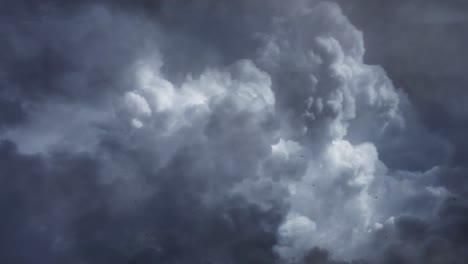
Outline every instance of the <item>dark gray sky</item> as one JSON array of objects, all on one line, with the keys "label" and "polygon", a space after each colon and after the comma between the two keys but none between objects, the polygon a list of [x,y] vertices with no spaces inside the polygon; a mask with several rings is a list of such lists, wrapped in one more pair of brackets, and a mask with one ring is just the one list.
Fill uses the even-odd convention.
[{"label": "dark gray sky", "polygon": [[346,264],[353,263],[462,264],[468,262],[468,179],[468,146],[464,138],[468,131],[468,65],[465,48],[468,43],[468,5],[461,1],[421,1],[339,0],[335,3],[315,0],[241,0],[237,1],[185,0],[8,1],[4,0],[0,9],[0,235],[0,263],[245,264]]}]

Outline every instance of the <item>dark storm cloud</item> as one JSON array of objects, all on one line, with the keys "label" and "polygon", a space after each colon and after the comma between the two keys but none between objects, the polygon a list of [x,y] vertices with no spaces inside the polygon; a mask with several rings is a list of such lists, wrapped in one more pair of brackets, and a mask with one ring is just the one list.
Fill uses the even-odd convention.
[{"label": "dark storm cloud", "polygon": [[454,162],[464,166],[468,160],[467,146],[463,136],[467,131],[467,122],[466,109],[468,80],[466,72],[468,65],[465,54],[465,48],[468,44],[468,38],[465,32],[468,30],[468,5],[466,1],[457,0],[439,1],[401,1],[346,0],[337,2],[343,5],[345,11],[358,28],[363,29],[367,47],[366,59],[369,63],[383,65],[396,85],[406,91],[426,124],[432,130],[448,139],[456,146]]},{"label": "dark storm cloud", "polygon": [[25,112],[22,107],[20,102],[6,99],[1,99],[0,102],[0,129],[4,126],[13,126],[17,124],[19,124],[25,121],[26,120],[26,116]]},{"label": "dark storm cloud", "polygon": [[1,52],[2,62],[2,95],[33,100],[37,100],[52,96],[61,96],[71,100],[91,100],[102,95],[108,88],[119,89],[119,81],[114,79],[122,74],[124,62],[131,61],[140,49],[144,49],[144,43],[140,43],[142,31],[148,38],[156,32],[158,28],[144,29],[148,25],[137,16],[131,17],[122,13],[118,10],[109,9],[97,5],[85,5],[79,9],[66,12],[59,8],[53,8],[17,14],[10,14],[3,16],[1,30],[3,39]]},{"label": "dark storm cloud", "polygon": [[71,157],[66,155],[56,156],[48,158],[37,155],[23,155],[19,153],[14,143],[9,141],[2,141],[0,146],[1,158],[2,192],[2,203],[1,208],[3,216],[1,225],[2,231],[2,261],[8,262],[23,263],[35,262],[39,259],[44,262],[54,262],[54,256],[51,251],[56,240],[60,240],[63,233],[63,218],[73,217],[93,208],[99,206],[100,198],[106,192],[98,192],[95,180],[96,170],[96,161],[91,157],[84,155]]},{"label": "dark storm cloud", "polygon": [[[463,235],[467,227],[466,170],[463,166],[451,167],[453,159],[460,161],[460,146],[453,140],[462,133],[436,120],[437,129],[424,118],[428,113],[414,90],[396,90],[382,67],[363,64],[365,51],[362,33],[353,26],[335,4],[316,1],[246,1],[103,1],[8,1],[1,12],[0,75],[0,136],[1,211],[4,216],[0,222],[1,238],[0,260],[9,263],[299,263],[303,264],[394,263],[463,263],[468,257],[464,252],[467,242]],[[410,19],[393,23],[394,27],[406,23],[420,27],[465,23],[462,3],[456,14],[452,5],[440,4],[419,6],[416,2],[411,5],[399,1],[388,5],[402,14],[413,14]],[[454,123],[464,119],[463,104],[446,103],[456,97],[448,94],[440,103]],[[417,60],[401,68],[432,75],[436,70]],[[361,4],[370,10],[377,10],[376,2],[348,1],[345,7]],[[405,59],[406,51],[396,44],[394,65]],[[454,62],[453,68],[444,67],[444,74],[457,74],[464,62]],[[366,59],[388,54],[384,51],[372,51],[372,40]],[[458,46],[456,34],[445,42]]]},{"label": "dark storm cloud", "polygon": [[[278,207],[265,211],[243,201],[241,197],[221,198],[208,208],[202,200],[204,194],[209,193],[210,183],[186,171],[196,159],[192,157],[198,150],[184,150],[162,169],[150,174],[152,161],[140,156],[143,150],[124,162],[132,163],[141,168],[141,174],[135,176],[143,177],[145,188],[153,191],[144,197],[134,196],[126,197],[117,207],[113,205],[132,183],[133,179],[125,179],[107,184],[100,182],[99,174],[104,162],[99,157],[84,155],[72,155],[65,153],[55,153],[50,156],[19,154],[13,142],[3,141],[1,145],[2,203],[2,262],[29,263],[39,260],[43,263],[65,262],[70,263],[152,263],[205,263],[210,260],[219,263],[243,263],[251,261],[258,263],[271,263],[275,258],[270,249],[276,242],[275,233],[283,211]],[[132,155],[113,148],[112,156]],[[221,191],[223,182],[215,186]]]},{"label": "dark storm cloud", "polygon": [[[164,40],[155,42],[160,26],[146,17],[154,6],[150,2],[133,4],[105,1],[94,3],[24,1],[12,3],[2,17],[2,36],[6,41],[2,43],[2,106],[9,110],[2,112],[2,126],[6,127],[6,136],[13,138],[28,152],[41,152],[36,154],[22,154],[12,141],[3,141],[1,146],[2,212],[5,216],[2,225],[2,261],[21,263],[39,262],[44,263],[244,263],[272,263],[276,258],[272,248],[276,243],[276,231],[284,211],[280,202],[268,209],[261,209],[237,195],[227,195],[230,186],[248,176],[269,142],[253,142],[236,152],[243,129],[224,137],[229,122],[245,122],[245,128],[257,122],[247,114],[232,115],[220,106],[219,113],[210,120],[206,132],[211,138],[210,145],[204,146],[194,140],[195,146],[186,146],[181,137],[197,137],[196,131],[183,131],[164,145],[162,138],[154,142],[152,131],[128,134],[128,127],[122,125],[107,102],[135,85],[127,72],[140,57],[157,50],[157,45],[164,45]],[[190,42],[165,53],[167,57],[180,50],[197,59]],[[70,142],[79,142],[82,137],[84,142],[95,142],[83,149]],[[204,46],[207,41],[202,39],[199,49],[214,57]],[[253,126],[250,133],[263,133],[262,128]],[[144,147],[150,143],[157,143],[157,151]],[[184,35],[174,37],[186,42],[193,38]],[[228,159],[223,154],[230,155],[235,168],[226,163]],[[212,169],[206,168],[205,162],[212,162],[216,167]],[[165,127],[155,123],[156,131]],[[189,60],[182,57],[181,66]],[[37,140],[40,146],[30,148]],[[213,154],[199,156],[197,152]],[[49,142],[55,150],[50,153]],[[258,139],[257,135],[245,138]],[[181,149],[176,149],[180,141]],[[132,146],[141,146],[136,150]]]}]

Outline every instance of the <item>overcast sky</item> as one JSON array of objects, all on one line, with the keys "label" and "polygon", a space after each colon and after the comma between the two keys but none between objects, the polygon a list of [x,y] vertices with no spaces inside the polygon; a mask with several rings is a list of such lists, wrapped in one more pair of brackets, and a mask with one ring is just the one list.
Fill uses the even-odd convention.
[{"label": "overcast sky", "polygon": [[59,1],[55,0],[3,0],[0,10],[0,263],[141,264],[395,264],[462,264],[468,262],[468,144],[464,137],[468,132],[468,34],[468,5],[465,1],[407,0],[342,0],[330,1],[308,0],[134,0]]}]

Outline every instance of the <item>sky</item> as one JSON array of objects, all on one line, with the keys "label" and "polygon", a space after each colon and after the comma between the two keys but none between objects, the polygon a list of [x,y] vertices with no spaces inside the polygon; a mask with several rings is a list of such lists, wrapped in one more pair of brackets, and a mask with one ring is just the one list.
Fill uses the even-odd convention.
[{"label": "sky", "polygon": [[458,264],[468,263],[468,145],[464,137],[468,132],[468,63],[467,56],[468,4],[461,0],[341,0],[331,1],[309,0],[94,0],[73,1],[65,0],[2,0],[0,12],[0,263],[141,264]]}]

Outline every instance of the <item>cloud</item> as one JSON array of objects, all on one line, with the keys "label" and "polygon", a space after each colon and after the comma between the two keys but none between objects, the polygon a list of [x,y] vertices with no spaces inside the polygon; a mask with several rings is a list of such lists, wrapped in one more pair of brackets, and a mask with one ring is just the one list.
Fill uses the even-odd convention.
[{"label": "cloud", "polygon": [[468,24],[466,19],[468,12],[468,6],[466,2],[454,0],[446,1],[394,1],[383,4],[382,1],[338,1],[350,18],[364,33],[367,46],[366,59],[369,63],[382,65],[388,73],[396,87],[403,89],[407,94],[420,119],[432,132],[449,141],[455,146],[453,162],[460,166],[465,166],[467,154],[465,142],[462,135],[466,134],[466,120],[465,111],[461,110],[466,100],[466,92],[467,80],[465,70],[467,61],[459,54],[463,54],[468,41],[465,34]]},{"label": "cloud", "polygon": [[11,26],[0,26],[8,41],[0,45],[2,62],[0,101],[12,109],[0,116],[0,173],[2,177],[0,210],[6,215],[0,223],[3,234],[0,259],[6,262],[127,263],[408,263],[461,263],[468,258],[463,251],[467,241],[460,235],[466,227],[466,199],[465,168],[451,166],[453,146],[443,137],[430,131],[420,119],[409,95],[395,87],[383,68],[366,64],[363,34],[350,23],[337,4],[318,1],[182,1],[137,1],[130,4],[122,1],[74,2],[48,1],[42,4],[28,1],[7,5],[13,12],[1,18]]}]

